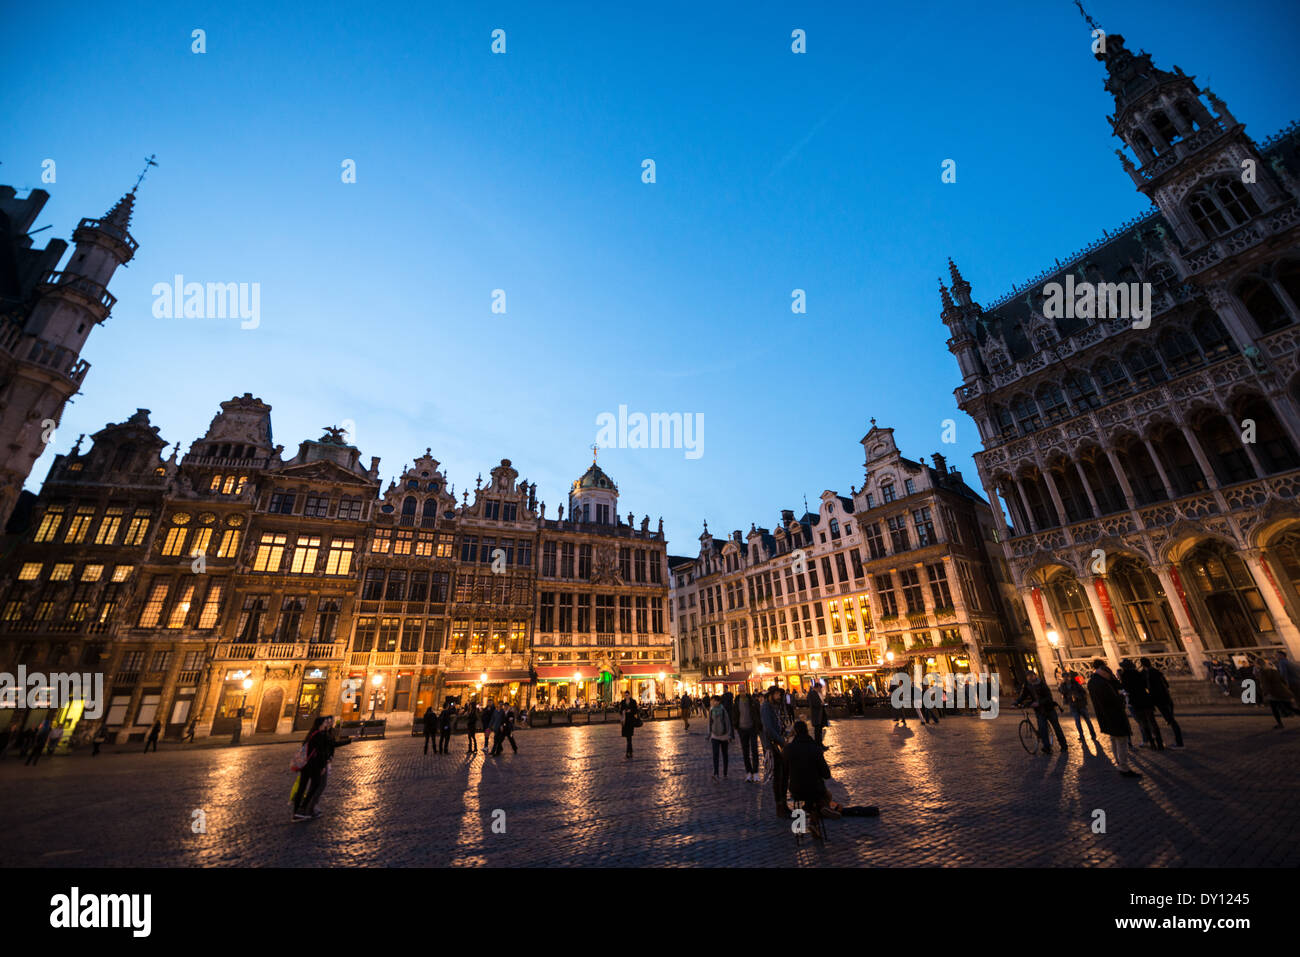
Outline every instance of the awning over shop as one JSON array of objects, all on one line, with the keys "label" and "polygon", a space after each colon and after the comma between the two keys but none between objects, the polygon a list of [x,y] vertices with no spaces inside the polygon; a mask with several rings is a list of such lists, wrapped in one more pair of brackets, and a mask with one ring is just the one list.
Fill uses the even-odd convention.
[{"label": "awning over shop", "polygon": [[622,677],[653,677],[657,678],[661,672],[667,677],[673,677],[673,673],[668,670],[668,667],[661,665],[630,665],[621,667]]},{"label": "awning over shop", "polygon": [[487,674],[487,681],[491,683],[510,682],[527,682],[530,678],[530,673],[526,670],[519,671],[493,670],[485,671],[449,671],[445,673],[445,682],[449,684],[456,683],[476,683],[482,680],[482,675]]},{"label": "awning over shop", "polygon": [[582,681],[592,680],[598,677],[598,672],[596,668],[589,666],[571,666],[567,667],[545,666],[536,668],[539,679],[551,681],[572,681],[576,673]]},{"label": "awning over shop", "polygon": [[754,680],[750,672],[746,671],[733,671],[726,676],[721,678],[715,677],[707,677],[703,679],[706,683],[710,682],[726,684],[743,684],[750,680]]}]

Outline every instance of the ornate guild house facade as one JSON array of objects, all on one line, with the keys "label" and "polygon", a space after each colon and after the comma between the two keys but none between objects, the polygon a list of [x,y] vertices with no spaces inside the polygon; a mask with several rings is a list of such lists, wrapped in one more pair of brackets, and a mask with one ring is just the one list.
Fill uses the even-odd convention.
[{"label": "ornate guild house facade", "polygon": [[[1177,68],[1167,73],[1112,34],[1100,54],[1116,109],[1110,125],[1137,160],[1118,150],[1124,169],[1155,208],[1002,300],[983,308],[950,260],[951,288],[941,285],[942,317],[963,377],[957,403],[977,422],[984,447],[974,456],[987,496],[1011,529],[1004,551],[1044,662],[1057,653],[1074,666],[1094,657],[1152,656],[1173,674],[1202,676],[1206,656],[1236,657],[1273,648],[1300,655],[1300,284],[1300,129],[1295,125],[1257,145],[1221,100]],[[1103,283],[1150,284],[1152,308],[1146,317],[1091,318],[1094,310],[1048,309],[1049,283],[1096,287],[1100,306]]]}]

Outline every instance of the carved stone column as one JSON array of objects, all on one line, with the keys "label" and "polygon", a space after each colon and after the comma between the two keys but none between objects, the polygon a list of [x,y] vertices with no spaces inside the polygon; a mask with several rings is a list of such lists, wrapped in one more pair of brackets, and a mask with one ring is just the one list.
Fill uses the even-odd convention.
[{"label": "carved stone column", "polygon": [[[1041,473],[1045,479],[1052,502],[1057,512],[1060,526],[1065,529],[1070,522],[1063,504],[1057,485],[1050,469],[1042,469]],[[1069,537],[1067,532],[1067,539],[1073,541]]]},{"label": "carved stone column", "polygon": [[1125,470],[1121,464],[1114,448],[1110,446],[1105,446],[1104,451],[1121,486],[1129,510],[1135,512],[1137,508],[1135,496]]},{"label": "carved stone column", "polygon": [[1293,661],[1300,660],[1300,629],[1282,600],[1271,569],[1265,564],[1267,560],[1262,549],[1247,549],[1239,553],[1250,571],[1263,598],[1281,639],[1285,645],[1288,657]]},{"label": "carved stone column", "polygon": [[1204,661],[1208,656],[1205,645],[1197,631],[1191,617],[1189,607],[1184,602],[1184,598],[1175,581],[1175,571],[1171,563],[1152,566],[1162,586],[1179,630],[1179,640],[1187,654],[1192,675],[1197,678],[1207,677]]},{"label": "carved stone column", "polygon": [[1092,509],[1094,518],[1100,518],[1102,513],[1098,505],[1093,491],[1087,479],[1086,473],[1079,461],[1075,459],[1074,464],[1079,475],[1082,486]]},{"label": "carved stone column", "polygon": [[1086,577],[1080,579],[1089,602],[1094,621],[1101,637],[1106,656],[1112,668],[1117,668],[1119,660],[1123,655],[1110,627],[1108,618],[1106,617],[1096,588],[1095,577]]},{"label": "carved stone column", "polygon": [[1166,492],[1168,500],[1172,501],[1178,497],[1174,489],[1162,462],[1153,443],[1149,439],[1144,437],[1143,443],[1157,471]]},{"label": "carved stone column", "polygon": [[1036,532],[1040,530],[1037,525],[1032,513],[1022,479],[1017,477],[1013,480],[1017,489],[1025,515],[1026,523],[1029,527],[1029,532]]}]

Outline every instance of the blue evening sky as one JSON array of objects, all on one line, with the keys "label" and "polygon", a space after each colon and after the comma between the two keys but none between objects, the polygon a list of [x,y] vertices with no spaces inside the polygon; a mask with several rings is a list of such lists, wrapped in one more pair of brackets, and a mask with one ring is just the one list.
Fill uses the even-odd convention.
[{"label": "blue evening sky", "polygon": [[[1089,32],[1072,3],[746,4],[264,4],[235,0],[217,5],[11,4],[5,11],[3,87],[10,120],[0,132],[0,182],[39,187],[42,159],[57,160],[40,238],[69,237],[79,217],[100,215],[132,184],[147,153],[159,158],[141,190],[132,229],[141,251],[110,283],[119,305],[84,351],[93,368],[54,441],[56,451],[143,406],[166,439],[189,448],[227,397],[249,391],[273,405],[274,436],[290,454],[324,427],[350,420],[365,460],[379,454],[385,481],[429,446],[460,491],[505,456],[539,486],[550,516],[589,461],[600,412],[679,412],[704,415],[704,455],[688,460],[682,450],[607,449],[599,461],[621,486],[620,512],[664,516],[671,552],[694,555],[703,518],[717,534],[776,522],[780,510],[862,481],[860,440],[874,415],[912,458],[944,450],[974,484],[975,426],[954,408],[958,366],[946,349],[936,281],[951,254],[985,304],[1147,207],[1113,155],[1102,66],[1091,57]],[[1297,7],[1289,2],[1091,2],[1090,14],[1161,65],[1205,78],[1258,139],[1295,119]],[[180,273],[189,281],[261,283],[260,327],[243,331],[236,320],[154,318],[151,287]],[[958,443],[941,445],[941,420],[958,419]],[[807,315],[790,312],[792,289],[807,290]],[[207,53],[190,53],[192,29],[206,29]],[[807,31],[807,54],[790,52],[792,29]],[[944,159],[957,160],[957,184],[940,183]],[[489,52],[493,29],[506,30],[507,53]],[[341,183],[343,160],[356,160],[357,183]],[[28,487],[38,488],[52,457],[39,459]],[[491,312],[493,289],[506,291],[506,315]],[[657,183],[641,182],[644,158],[656,161]]]}]

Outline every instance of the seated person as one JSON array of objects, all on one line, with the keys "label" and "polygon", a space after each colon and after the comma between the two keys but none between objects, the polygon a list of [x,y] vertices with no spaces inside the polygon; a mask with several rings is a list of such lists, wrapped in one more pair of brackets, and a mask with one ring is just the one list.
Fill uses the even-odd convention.
[{"label": "seated person", "polygon": [[802,802],[809,813],[810,825],[816,831],[815,824],[818,817],[839,818],[840,814],[823,781],[830,778],[830,770],[825,759],[824,750],[809,734],[807,724],[803,721],[796,721],[793,726],[794,738],[784,749],[783,756],[787,762],[789,771],[789,790],[791,798]]}]

